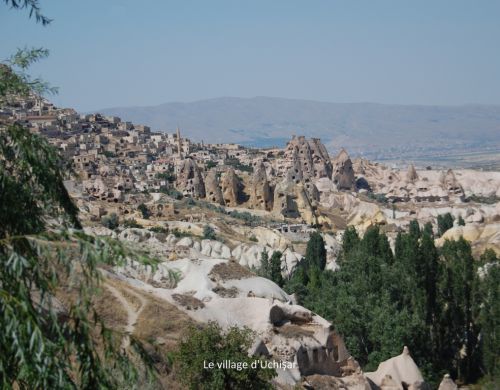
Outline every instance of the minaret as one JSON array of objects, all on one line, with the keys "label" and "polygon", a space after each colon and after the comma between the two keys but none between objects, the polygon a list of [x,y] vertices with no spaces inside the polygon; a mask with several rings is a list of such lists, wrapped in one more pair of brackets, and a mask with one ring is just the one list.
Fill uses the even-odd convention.
[{"label": "minaret", "polygon": [[182,149],[181,145],[180,130],[178,126],[176,132],[177,132],[177,136],[178,154],[179,158],[182,158]]}]

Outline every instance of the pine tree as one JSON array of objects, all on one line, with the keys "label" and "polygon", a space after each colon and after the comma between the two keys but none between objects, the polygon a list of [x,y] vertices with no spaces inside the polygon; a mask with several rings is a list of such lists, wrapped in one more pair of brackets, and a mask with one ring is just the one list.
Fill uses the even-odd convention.
[{"label": "pine tree", "polygon": [[281,263],[282,253],[279,251],[274,251],[271,257],[270,262],[270,267],[269,278],[281,287],[283,286],[284,282],[282,275]]},{"label": "pine tree", "polygon": [[326,253],[325,244],[323,238],[320,233],[316,232],[311,233],[307,246],[306,251],[306,257],[305,255],[306,263],[308,268],[312,267],[316,267],[320,270],[324,270],[326,265]]}]

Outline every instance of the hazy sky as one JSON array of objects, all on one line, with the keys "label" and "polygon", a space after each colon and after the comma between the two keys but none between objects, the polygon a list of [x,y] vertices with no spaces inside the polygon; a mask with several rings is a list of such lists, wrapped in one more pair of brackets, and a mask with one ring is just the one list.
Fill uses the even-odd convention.
[{"label": "hazy sky", "polygon": [[340,102],[370,102],[412,104],[453,104],[476,103],[500,104],[500,0],[391,0],[348,0],[342,1],[324,0],[226,0],[173,1],[161,0],[40,0],[44,13],[55,20],[46,28],[28,19],[26,11],[11,11],[0,2],[0,58],[5,59],[19,46],[44,46],[52,51],[49,58],[33,68],[33,72],[60,88],[60,94],[52,99],[58,104],[84,110],[127,105],[150,105],[173,101],[188,101],[221,96],[272,96]]}]

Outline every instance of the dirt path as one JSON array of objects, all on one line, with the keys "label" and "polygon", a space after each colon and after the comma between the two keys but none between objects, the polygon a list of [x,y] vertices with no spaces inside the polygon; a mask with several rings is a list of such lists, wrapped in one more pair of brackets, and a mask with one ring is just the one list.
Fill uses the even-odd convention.
[{"label": "dirt path", "polygon": [[105,287],[118,299],[125,309],[127,313],[127,323],[125,327],[125,335],[122,341],[121,347],[124,349],[128,348],[130,344],[130,336],[134,331],[137,320],[142,310],[143,310],[147,303],[145,298],[131,289],[127,289],[127,293],[135,297],[139,302],[139,306],[137,309],[134,304],[127,300],[120,290],[106,282]]}]

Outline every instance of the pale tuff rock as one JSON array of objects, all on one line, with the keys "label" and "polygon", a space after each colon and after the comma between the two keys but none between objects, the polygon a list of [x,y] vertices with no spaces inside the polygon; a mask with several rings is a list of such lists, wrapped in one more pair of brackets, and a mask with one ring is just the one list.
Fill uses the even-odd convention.
[{"label": "pale tuff rock", "polygon": [[234,169],[230,168],[222,174],[221,185],[223,196],[224,202],[226,206],[234,207],[238,205],[239,197],[240,185],[239,180],[235,173]]},{"label": "pale tuff rock", "polygon": [[[292,298],[270,280],[252,275],[249,271],[227,260],[219,259],[204,261],[197,259],[183,259],[161,263],[155,271],[150,267],[139,266],[133,262],[124,267],[118,267],[114,270],[126,278],[133,276],[135,286],[173,304],[194,319],[201,322],[216,321],[224,327],[236,326],[241,327],[247,326],[259,335],[251,349],[254,353],[267,355],[276,362],[289,362],[289,366],[278,367],[278,383],[295,385],[305,375],[333,375],[339,377],[360,373],[359,365],[349,354],[341,337],[332,328],[331,323],[300,306],[292,304]],[[176,285],[161,284],[156,280],[161,280],[159,273],[166,277],[168,269],[177,271],[182,277]],[[183,306],[176,297],[187,297],[200,303],[196,308]]]},{"label": "pale tuff rock", "polygon": [[309,224],[314,224],[318,222],[315,214],[315,209],[316,203],[319,199],[319,193],[313,183],[304,183],[291,171],[286,178],[277,184],[275,188],[274,197],[273,213],[287,218],[300,218]]},{"label": "pale tuff rock", "polygon": [[457,390],[458,388],[456,384],[450,376],[449,374],[445,374],[441,382],[440,383],[438,390]]},{"label": "pale tuff rock", "polygon": [[186,196],[190,196],[197,199],[201,198],[205,198],[205,186],[204,182],[203,177],[199,168],[194,160],[190,158],[188,158],[183,161],[178,173],[176,183],[177,188]]},{"label": "pale tuff rock", "polygon": [[250,207],[253,208],[265,210],[271,210],[273,205],[273,195],[267,178],[266,169],[262,162],[256,165],[249,190],[250,196]]},{"label": "pale tuff rock", "polygon": [[418,175],[415,168],[413,164],[410,164],[409,168],[408,166],[408,169],[406,177],[407,181],[412,183],[418,180]]},{"label": "pale tuff rock", "polygon": [[206,196],[208,201],[220,204],[220,205],[224,205],[224,200],[221,188],[220,187],[218,178],[217,173],[215,169],[211,169],[206,176],[205,180]]},{"label": "pale tuff rock", "polygon": [[333,175],[332,180],[339,190],[351,190],[355,188],[355,176],[352,162],[349,156],[343,148],[339,153],[334,160],[333,167]]},{"label": "pale tuff rock", "polygon": [[409,349],[405,346],[401,355],[389,359],[379,364],[378,369],[374,372],[369,372],[365,373],[365,376],[381,389],[392,390],[402,390],[406,388],[426,390],[431,388],[424,382],[423,377],[418,367],[410,355]]},{"label": "pale tuff rock", "polygon": [[285,150],[285,154],[284,158],[285,162],[284,166],[285,171],[290,168],[298,169],[304,178],[317,178],[326,177],[331,178],[332,172],[332,167],[327,150],[318,138],[314,138],[307,140],[304,136],[294,137],[288,143]]},{"label": "pale tuff rock", "polygon": [[450,193],[459,195],[463,195],[463,190],[461,186],[458,182],[454,173],[452,169],[449,169],[446,173],[445,175],[443,172],[440,178],[440,182],[444,190],[449,192]]}]

